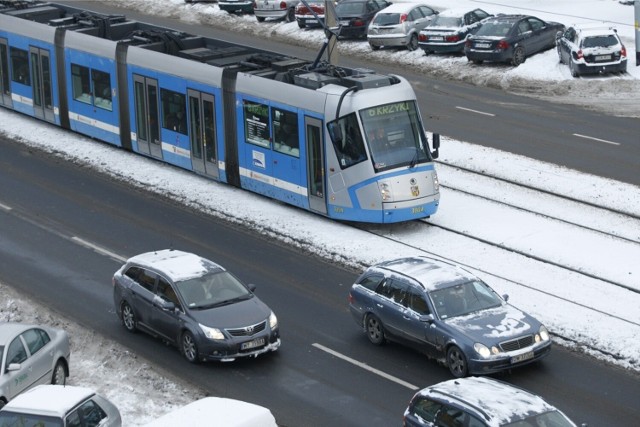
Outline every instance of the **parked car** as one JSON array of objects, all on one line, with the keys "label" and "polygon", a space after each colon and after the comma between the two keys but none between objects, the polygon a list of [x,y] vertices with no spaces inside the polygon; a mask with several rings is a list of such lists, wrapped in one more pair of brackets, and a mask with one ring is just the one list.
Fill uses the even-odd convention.
[{"label": "parked car", "polygon": [[[301,2],[295,7],[295,17],[299,28],[314,27],[321,27],[324,22],[325,16],[325,0],[315,0],[313,1],[307,1],[307,5]],[[311,12],[315,12],[315,15]]]},{"label": "parked car", "polygon": [[0,426],[45,426],[74,427],[78,426],[89,427],[122,427],[121,415],[117,407],[105,397],[86,387],[54,385],[40,385],[20,395],[6,405],[0,412]]},{"label": "parked car", "polygon": [[194,254],[175,250],[162,250],[133,256],[113,275],[113,295],[116,312],[128,332],[144,331],[178,347],[185,358],[192,363],[211,360],[228,361],[243,357],[255,357],[261,354],[277,350],[280,345],[278,321],[275,314],[253,293],[255,286],[245,284],[220,265]]},{"label": "parked car", "polygon": [[67,332],[61,329],[43,325],[35,325],[7,322],[1,322],[0,327],[0,408],[22,392],[40,384],[65,384],[69,373],[70,344]]},{"label": "parked car", "polygon": [[253,0],[218,0],[218,5],[221,10],[231,13],[239,14],[248,13],[253,13],[254,5]]},{"label": "parked car", "polygon": [[528,56],[555,47],[556,32],[565,30],[564,25],[556,22],[546,22],[536,17],[524,15],[498,15],[484,21],[476,33],[466,40],[464,51],[469,61],[479,64],[484,61],[509,62],[516,67],[524,62]]},{"label": "parked car", "polygon": [[538,396],[529,392],[501,381],[485,377],[470,377],[442,382],[422,389],[414,395],[404,413],[403,427],[451,426],[495,427],[502,426],[518,427],[535,426],[576,427],[574,423],[562,412]]},{"label": "parked car", "polygon": [[374,17],[369,25],[367,32],[367,37],[369,44],[374,51],[382,47],[405,47],[412,51],[418,48],[418,33],[429,24],[438,13],[438,12],[430,7],[423,4],[413,3],[396,3],[390,5],[377,13]]},{"label": "parked car", "polygon": [[336,6],[337,23],[340,29],[339,36],[346,38],[366,38],[368,26],[376,13],[390,5],[391,3],[385,0],[340,0]]},{"label": "parked car", "polygon": [[626,48],[619,37],[615,28],[610,26],[576,25],[568,28],[563,32],[558,32],[556,44],[560,62],[568,65],[572,76],[577,77],[584,74],[602,74],[614,72],[627,72],[627,53]]},{"label": "parked car", "polygon": [[462,53],[466,39],[480,28],[481,20],[494,16],[478,8],[474,9],[464,8],[445,9],[429,23],[426,28],[419,33],[419,47],[425,51],[425,54],[436,53]]},{"label": "parked car", "polygon": [[275,20],[279,20],[283,19],[287,22],[293,22],[295,19],[295,7],[299,4],[300,0],[254,0],[253,7],[254,14],[258,22],[264,22],[267,18]]},{"label": "parked car", "polygon": [[277,427],[276,421],[270,410],[264,407],[251,403],[233,399],[213,397],[205,397],[168,413],[144,425],[143,427],[207,426],[212,427]]},{"label": "parked car", "polygon": [[538,320],[507,303],[508,296],[501,297],[483,281],[469,272],[453,264],[421,256],[386,261],[370,267],[356,280],[349,293],[349,308],[355,321],[363,330],[372,344],[381,345],[387,340],[396,341],[417,348],[431,357],[444,362],[455,377],[463,377],[469,374],[487,374],[509,369],[542,359],[550,352],[551,343],[548,331]]}]

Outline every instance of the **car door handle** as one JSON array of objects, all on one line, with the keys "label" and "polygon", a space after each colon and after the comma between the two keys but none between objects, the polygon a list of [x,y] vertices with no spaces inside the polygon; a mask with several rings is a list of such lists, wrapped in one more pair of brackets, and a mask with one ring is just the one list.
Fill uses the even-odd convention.
[{"label": "car door handle", "polygon": [[383,305],[379,303],[376,303],[376,306],[380,308],[383,308]]}]

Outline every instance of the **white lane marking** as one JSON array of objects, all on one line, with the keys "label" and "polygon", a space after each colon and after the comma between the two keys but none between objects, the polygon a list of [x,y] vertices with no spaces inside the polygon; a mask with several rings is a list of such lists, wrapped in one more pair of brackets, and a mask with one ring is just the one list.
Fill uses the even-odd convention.
[{"label": "white lane marking", "polygon": [[573,135],[577,137],[588,139],[592,140],[609,144],[618,146],[622,144],[618,143],[615,142],[602,139],[588,136],[574,133]]},{"label": "white lane marking", "polygon": [[314,343],[311,345],[319,349],[337,357],[350,363],[361,368],[369,371],[384,378],[401,385],[412,390],[417,390],[420,388],[377,369],[371,367],[365,363],[356,360],[335,351],[322,345],[317,343]]},{"label": "white lane marking", "polygon": [[110,257],[116,260],[124,263],[127,259],[121,256],[114,253],[75,236],[70,239],[83,246],[93,250],[99,253]]},{"label": "white lane marking", "polygon": [[0,208],[7,211],[11,211],[12,209],[13,208],[9,206],[4,204],[0,203]]},{"label": "white lane marking", "polygon": [[458,106],[454,107],[461,110],[462,110],[471,112],[483,115],[492,116],[490,117],[495,117],[495,114],[489,113],[471,109]]}]

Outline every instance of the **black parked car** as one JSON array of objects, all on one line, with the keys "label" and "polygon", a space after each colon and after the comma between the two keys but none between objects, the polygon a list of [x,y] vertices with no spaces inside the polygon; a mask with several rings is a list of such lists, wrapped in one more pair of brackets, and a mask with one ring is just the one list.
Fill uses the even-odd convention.
[{"label": "black parked car", "polygon": [[492,16],[483,10],[478,8],[473,9],[465,8],[446,9],[438,15],[430,22],[428,26],[419,33],[419,47],[425,51],[425,54],[434,53],[463,53],[465,42],[469,36],[473,34],[480,28],[482,20]]},{"label": "black parked car", "polygon": [[469,272],[455,265],[426,257],[417,256],[388,261],[369,267],[356,281],[349,292],[349,305],[352,316],[373,344],[380,345],[390,339],[416,348],[431,357],[444,362],[455,377],[463,377],[469,374],[487,374],[510,369],[539,360],[549,354],[551,343],[547,329],[536,319],[507,303],[507,296],[501,297],[484,282]]},{"label": "black parked car", "polygon": [[524,15],[498,15],[484,21],[476,33],[466,41],[464,51],[469,61],[479,64],[484,61],[509,62],[513,65],[517,66],[524,62],[527,57],[532,55],[555,47],[557,31],[564,31],[564,25],[556,22],[546,22],[536,17]]},{"label": "black parked car", "polygon": [[337,23],[340,28],[339,36],[347,38],[366,38],[369,24],[377,12],[392,4],[385,0],[340,0],[335,7],[338,22]]},{"label": "black parked car", "polygon": [[278,349],[280,345],[278,322],[275,315],[253,292],[254,286],[244,284],[222,266],[193,254],[174,250],[163,250],[141,254],[130,259],[113,275],[114,301],[117,314],[128,331],[142,330],[178,347],[188,361],[194,363],[207,360],[230,361],[242,357],[255,356]]}]

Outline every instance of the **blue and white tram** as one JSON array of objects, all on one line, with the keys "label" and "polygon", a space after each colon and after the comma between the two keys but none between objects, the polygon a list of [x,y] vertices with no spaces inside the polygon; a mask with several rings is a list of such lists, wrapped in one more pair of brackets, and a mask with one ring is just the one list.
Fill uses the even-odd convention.
[{"label": "blue and white tram", "polygon": [[1,105],[108,143],[338,220],[378,223],[393,223],[427,217],[436,212],[439,202],[439,186],[433,160],[438,154],[439,138],[434,134],[433,151],[429,148],[413,90],[404,78],[361,69],[351,69],[300,59],[133,21],[121,15],[105,15],[53,3],[21,0],[13,2],[0,1],[0,79]]}]

